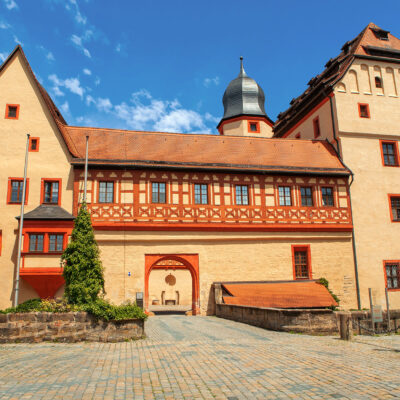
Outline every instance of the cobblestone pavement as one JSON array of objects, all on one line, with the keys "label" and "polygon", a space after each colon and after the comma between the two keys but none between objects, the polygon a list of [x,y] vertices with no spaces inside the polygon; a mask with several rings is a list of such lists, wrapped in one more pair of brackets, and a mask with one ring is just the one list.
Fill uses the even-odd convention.
[{"label": "cobblestone pavement", "polygon": [[192,317],[168,315],[150,318],[146,327],[148,338],[137,342],[60,344],[60,343],[0,345],[0,399],[208,399],[383,399],[400,398],[400,336],[382,337],[356,337],[355,342],[344,342],[332,337],[314,337],[303,335],[272,332],[234,322],[211,317]]}]

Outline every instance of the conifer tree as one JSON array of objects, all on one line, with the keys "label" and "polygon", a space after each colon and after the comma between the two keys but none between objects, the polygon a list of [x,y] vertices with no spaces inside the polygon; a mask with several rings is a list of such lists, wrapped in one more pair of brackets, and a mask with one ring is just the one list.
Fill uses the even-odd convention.
[{"label": "conifer tree", "polygon": [[90,214],[87,209],[86,203],[83,203],[78,213],[72,233],[71,241],[63,253],[62,258],[64,265],[63,275],[65,280],[65,294],[69,303],[78,304],[87,304],[96,300],[100,292],[104,292],[104,284],[103,269],[99,254],[98,246],[94,236],[93,228],[91,223]]}]

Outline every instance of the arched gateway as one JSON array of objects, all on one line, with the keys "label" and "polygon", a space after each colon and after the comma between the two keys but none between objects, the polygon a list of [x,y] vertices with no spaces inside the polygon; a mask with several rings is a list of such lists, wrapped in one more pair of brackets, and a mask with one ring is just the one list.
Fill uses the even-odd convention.
[{"label": "arched gateway", "polygon": [[198,254],[147,254],[145,257],[145,279],[144,302],[145,311],[148,311],[149,305],[149,279],[151,271],[155,269],[165,269],[163,270],[172,269],[184,269],[189,270],[192,278],[192,314],[195,315],[199,314],[200,310],[199,308],[200,304],[199,299],[199,259]]}]

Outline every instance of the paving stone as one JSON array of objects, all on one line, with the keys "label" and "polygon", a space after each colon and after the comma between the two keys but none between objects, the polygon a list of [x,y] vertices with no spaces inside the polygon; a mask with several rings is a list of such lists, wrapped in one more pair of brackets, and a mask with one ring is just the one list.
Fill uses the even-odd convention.
[{"label": "paving stone", "polygon": [[62,343],[12,344],[0,345],[0,398],[5,400],[18,399],[133,399],[137,400],[156,399],[350,399],[391,399],[400,397],[400,336],[374,337],[357,336],[353,342],[344,342],[335,337],[323,337],[273,332],[231,321],[210,317],[186,317],[179,314],[151,317],[146,324],[146,340],[117,343],[84,343],[66,344]]}]

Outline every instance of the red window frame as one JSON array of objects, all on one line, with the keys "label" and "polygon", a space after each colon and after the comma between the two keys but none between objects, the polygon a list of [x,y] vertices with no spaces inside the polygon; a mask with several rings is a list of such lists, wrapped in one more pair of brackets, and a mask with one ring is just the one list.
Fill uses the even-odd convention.
[{"label": "red window frame", "polygon": [[[259,121],[255,121],[252,120],[248,121],[248,132],[251,133],[260,133],[260,123]],[[251,125],[254,124],[256,125],[256,130],[251,130]]]},{"label": "red window frame", "polygon": [[[316,203],[315,194],[315,189],[313,186],[309,185],[302,185],[298,187],[299,199],[300,203],[299,206],[302,207],[314,207]],[[302,205],[302,201],[303,195],[302,197],[301,190],[303,188],[310,188],[311,190],[311,196],[312,204],[310,205]]]},{"label": "red window frame", "polygon": [[386,264],[398,264],[398,267],[397,276],[399,286],[400,284],[400,260],[383,260],[383,267],[385,283],[385,287],[389,290],[387,291],[400,291],[400,286],[399,287],[395,288],[388,288],[387,281],[387,275],[386,268]]},{"label": "red window frame", "polygon": [[[276,187],[277,199],[277,203],[275,203],[279,205],[279,207],[290,207],[294,206],[294,201],[293,188],[291,185],[285,184],[280,184]],[[283,189],[289,188],[289,194],[290,204],[280,204],[280,198],[281,197],[279,191],[280,188],[284,188]],[[286,203],[286,198],[287,198],[286,194],[286,190],[284,190],[284,196],[283,194],[284,200],[285,203]]]},{"label": "red window frame", "polygon": [[396,198],[400,200],[400,194],[388,194],[389,206],[389,210],[392,223],[393,222],[400,222],[400,217],[399,219],[395,219],[393,214],[392,199],[392,198]]},{"label": "red window frame", "polygon": [[[32,229],[27,230],[24,234],[23,249],[23,255],[28,254],[48,254],[52,255],[56,254],[60,254],[64,251],[68,244],[68,239],[70,234],[66,231],[56,230],[47,231],[46,228],[42,229],[37,228],[30,230]],[[30,251],[30,239],[31,235],[43,235],[43,251]],[[50,251],[50,235],[63,235],[62,244],[62,251]]]},{"label": "red window frame", "polygon": [[[384,140],[380,140],[380,147],[381,151],[382,165],[385,167],[399,167],[399,158],[398,145],[397,141]],[[386,164],[385,163],[384,155],[383,150],[383,144],[392,144],[394,148],[395,165]]]},{"label": "red window frame", "polygon": [[[8,180],[7,202],[7,204],[21,204],[21,202],[15,202],[11,201],[12,187],[12,181],[16,181],[23,182],[23,178],[9,177]],[[29,188],[29,178],[27,178],[26,183],[25,203],[26,206],[28,202]]]},{"label": "red window frame", "polygon": [[[246,184],[235,184],[234,188],[235,204],[235,205],[240,206],[249,206],[250,204],[250,186]],[[244,203],[244,200],[247,196],[247,201],[248,202]],[[244,193],[244,189],[246,186],[246,193]],[[240,202],[238,202],[238,199],[240,199]],[[239,193],[238,191],[239,188]]]},{"label": "red window frame", "polygon": [[[28,235],[29,240],[28,241],[28,252],[31,253],[44,253],[46,248],[46,239],[45,233],[41,232],[30,232]],[[36,236],[43,236],[42,246],[42,250],[31,250],[31,237],[35,235]],[[36,244],[35,248],[37,248],[37,244],[38,242],[36,239]]]},{"label": "red window frame", "polygon": [[[159,181],[153,180],[155,181],[150,181],[150,203],[153,204],[168,204],[169,200],[168,191],[169,189],[168,182],[163,181]],[[160,201],[160,191],[160,184],[164,184],[165,186],[165,201]],[[157,201],[153,201],[153,184],[157,184],[157,191],[155,192],[157,195]]]},{"label": "red window frame", "polygon": [[[370,118],[370,113],[369,104],[365,103],[358,103],[358,107],[359,115],[360,118]],[[365,107],[366,113],[366,115],[362,115],[362,110],[361,112],[362,107]]]},{"label": "red window frame", "polygon": [[[28,151],[31,152],[38,152],[39,150],[39,146],[40,138],[38,137],[30,137],[29,140],[29,146]],[[35,140],[36,142],[36,149],[34,149],[32,148],[32,144]]]},{"label": "red window frame", "polygon": [[[6,119],[18,120],[19,118],[19,113],[20,105],[18,104],[6,104],[5,116],[5,120]],[[16,107],[16,115],[15,117],[9,116],[9,111],[10,107]]]},{"label": "red window frame", "polygon": [[[204,183],[196,182],[197,183],[193,183],[193,204],[198,205],[206,205],[210,204],[209,188],[209,184],[208,183]],[[196,202],[196,185],[200,186],[200,202]],[[205,203],[202,202],[203,198],[203,190],[202,192],[203,186],[206,186],[206,198],[207,202]]]},{"label": "red window frame", "polygon": [[[312,275],[311,254],[311,248],[309,244],[305,244],[307,245],[291,245],[292,253],[293,278],[295,280],[308,280],[312,279]],[[304,278],[300,277],[298,278],[296,275],[296,266],[295,253],[298,252],[306,252],[307,266],[308,273],[308,277]]]},{"label": "red window frame", "polygon": [[[47,252],[53,254],[60,254],[64,251],[66,242],[65,237],[65,232],[48,232],[50,233],[46,233],[48,239],[47,242],[48,246],[47,248]],[[62,249],[60,250],[50,250],[50,236],[52,235],[56,236],[55,248],[57,248],[57,242],[58,244],[57,238],[58,236],[62,236]]]},{"label": "red window frame", "polygon": [[319,117],[317,117],[313,119],[314,139],[315,138],[317,138],[321,136],[321,131],[320,126]]},{"label": "red window frame", "polygon": [[[62,179],[60,178],[42,178],[41,181],[41,192],[40,203],[42,204],[57,205],[61,206],[61,197],[62,189],[61,191],[62,185]],[[57,182],[58,184],[58,199],[57,203],[49,202],[45,202],[45,182],[49,182],[53,183]]]},{"label": "red window frame", "polygon": [[[114,204],[116,199],[116,181],[111,179],[106,179],[102,180],[99,180],[97,183],[97,197],[98,203],[103,204]],[[100,184],[103,183],[113,183],[113,198],[111,202],[105,202],[107,201],[101,202],[100,201]],[[107,195],[107,190],[106,193]]]}]

